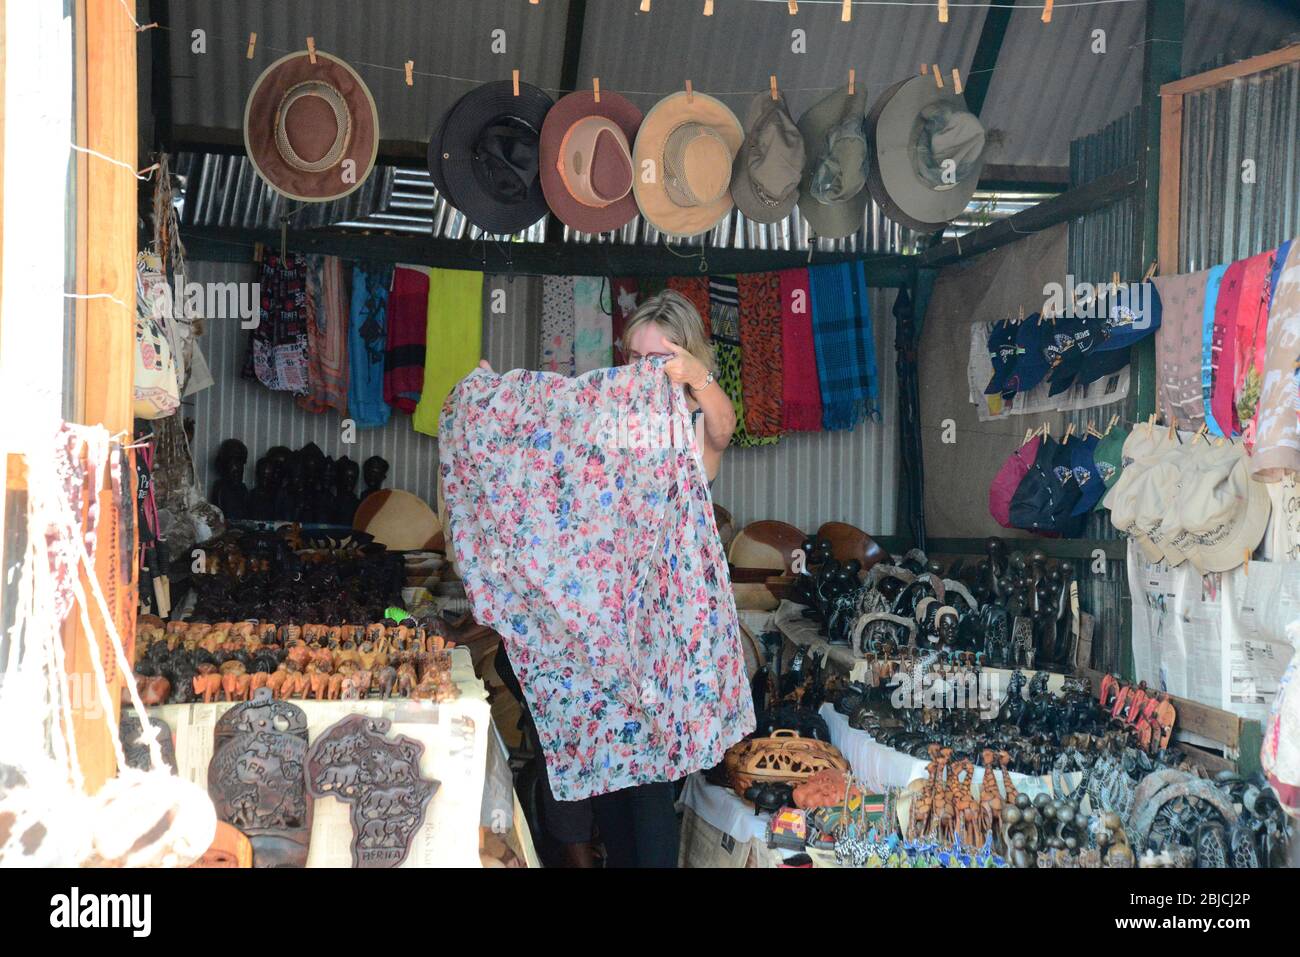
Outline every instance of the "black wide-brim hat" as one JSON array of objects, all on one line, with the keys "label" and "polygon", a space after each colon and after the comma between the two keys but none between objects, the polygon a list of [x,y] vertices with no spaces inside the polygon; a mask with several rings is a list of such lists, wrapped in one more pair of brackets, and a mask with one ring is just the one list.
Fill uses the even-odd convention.
[{"label": "black wide-brim hat", "polygon": [[485,84],[466,94],[448,112],[430,138],[428,158],[431,177],[440,193],[475,225],[492,234],[517,234],[540,220],[548,212],[539,174],[539,149],[541,128],[553,101],[542,89],[520,82],[518,96],[514,95],[512,81],[498,81]]}]

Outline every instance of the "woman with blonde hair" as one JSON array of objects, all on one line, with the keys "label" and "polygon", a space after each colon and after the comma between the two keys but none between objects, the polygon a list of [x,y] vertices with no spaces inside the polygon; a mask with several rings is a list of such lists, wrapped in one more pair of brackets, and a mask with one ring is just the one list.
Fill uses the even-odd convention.
[{"label": "woman with blonde hair", "polygon": [[717,369],[712,347],[705,334],[703,321],[692,303],[680,293],[667,290],[641,303],[627,322],[622,339],[622,350],[630,363],[648,356],[673,356],[664,366],[664,372],[672,383],[684,386],[705,470],[710,483],[716,478],[722,456],[736,427],[735,411],[730,399],[716,382]]},{"label": "woman with blonde hair", "polygon": [[[670,382],[684,387],[702,464],[710,484],[716,478],[722,456],[736,427],[736,415],[730,399],[716,381],[716,361],[700,315],[688,299],[669,289],[642,303],[627,321],[622,338],[622,351],[630,363],[651,356],[671,357],[662,368]],[[606,867],[676,867],[679,838],[672,781],[649,782],[588,798],[606,853]],[[580,816],[584,802],[555,802],[553,806],[573,803],[574,807],[563,807],[566,816]],[[490,370],[486,361],[479,364]]]}]

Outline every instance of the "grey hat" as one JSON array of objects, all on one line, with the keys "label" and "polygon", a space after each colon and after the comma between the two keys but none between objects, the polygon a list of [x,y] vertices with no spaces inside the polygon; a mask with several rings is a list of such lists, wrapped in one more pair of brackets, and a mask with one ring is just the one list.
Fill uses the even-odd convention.
[{"label": "grey hat", "polygon": [[859,86],[852,95],[842,89],[828,95],[804,113],[797,125],[803,137],[807,156],[799,191],[799,209],[816,235],[828,238],[845,238],[862,228],[866,204],[870,194],[866,186],[869,162],[869,153],[866,132],[867,95],[865,87]]},{"label": "grey hat", "polygon": [[735,159],[730,190],[735,205],[749,221],[767,224],[779,222],[789,215],[799,198],[799,186],[805,161],[804,140],[780,93],[774,100],[770,93],[761,93],[753,99],[746,116],[746,138]]},{"label": "grey hat", "polygon": [[872,197],[896,223],[928,233],[944,227],[966,209],[977,187],[984,163],[986,136],[980,120],[968,110],[963,96],[938,87],[931,76],[916,76],[892,85],[872,106],[867,129],[871,146],[869,182]]}]

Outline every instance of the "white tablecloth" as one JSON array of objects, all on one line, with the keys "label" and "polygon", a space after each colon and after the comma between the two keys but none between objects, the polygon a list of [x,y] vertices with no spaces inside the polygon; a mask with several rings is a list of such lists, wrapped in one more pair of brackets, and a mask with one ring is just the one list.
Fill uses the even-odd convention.
[{"label": "white tablecloth", "polygon": [[687,777],[680,801],[714,827],[741,842],[746,842],[755,839],[765,843],[770,815],[762,812],[756,814],[755,809],[744,802],[730,789],[709,784],[700,773]]},{"label": "white tablecloth", "polygon": [[[876,742],[868,733],[849,726],[847,717],[835,711],[831,704],[823,704],[819,713],[828,725],[831,735],[831,743],[843,753],[855,775],[872,793],[883,793],[887,787],[903,788],[914,779],[925,779],[928,760],[916,758]],[[1041,793],[1052,793],[1051,776],[1035,777],[1012,772],[1011,779],[1018,790],[1031,796]],[[972,787],[977,794],[984,774],[983,766],[976,765]],[[1067,786],[1074,788],[1083,777],[1079,772],[1064,775]]]}]

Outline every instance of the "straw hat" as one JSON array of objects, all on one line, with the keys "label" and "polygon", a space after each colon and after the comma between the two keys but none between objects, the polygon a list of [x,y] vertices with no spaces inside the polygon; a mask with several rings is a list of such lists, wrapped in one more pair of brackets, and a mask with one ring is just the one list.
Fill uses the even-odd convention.
[{"label": "straw hat", "polygon": [[705,94],[684,92],[670,95],[655,105],[643,120],[634,145],[634,196],[644,218],[658,230],[674,236],[693,236],[711,229],[731,210],[733,203],[729,189],[734,158],[745,137],[739,120],[725,104]]}]

